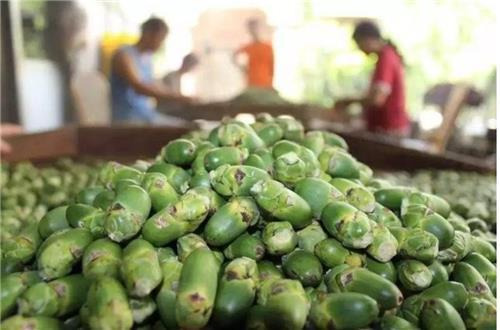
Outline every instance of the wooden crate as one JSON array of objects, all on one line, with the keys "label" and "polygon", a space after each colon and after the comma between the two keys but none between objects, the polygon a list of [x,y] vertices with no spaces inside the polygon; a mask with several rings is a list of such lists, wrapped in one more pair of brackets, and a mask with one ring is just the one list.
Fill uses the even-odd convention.
[{"label": "wooden crate", "polygon": [[[48,132],[21,135],[7,139],[13,147],[13,152],[3,158],[4,161],[13,162],[28,160],[35,162],[47,162],[59,157],[94,158],[109,160],[128,161],[154,157],[167,142],[180,136],[191,129],[186,127],[162,127],[140,126],[82,127],[71,126]],[[384,140],[377,136],[367,133],[358,133],[336,130],[340,135],[344,137],[349,145],[351,154],[374,169],[387,170],[448,169],[484,172],[495,172],[495,164],[490,164],[479,158],[469,157],[452,153],[436,154],[421,150],[409,148],[394,141]]]}]

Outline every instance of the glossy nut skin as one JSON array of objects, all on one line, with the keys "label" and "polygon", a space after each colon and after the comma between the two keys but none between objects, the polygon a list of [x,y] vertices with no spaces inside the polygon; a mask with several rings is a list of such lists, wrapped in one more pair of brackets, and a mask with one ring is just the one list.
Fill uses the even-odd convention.
[{"label": "glossy nut skin", "polygon": [[28,263],[35,255],[38,248],[42,242],[38,229],[38,224],[35,222],[29,223],[16,235],[9,238],[2,242],[2,257],[6,259],[22,263]]},{"label": "glossy nut skin", "polygon": [[20,315],[17,315],[5,320],[1,324],[1,328],[5,330],[31,329],[34,330],[46,330],[44,329],[56,330],[63,329],[61,323],[57,319],[49,317],[44,316],[24,317]]},{"label": "glossy nut skin", "polygon": [[299,248],[309,252],[314,253],[316,245],[327,238],[327,234],[323,230],[319,222],[315,221],[309,225],[298,231],[297,230],[298,244]]},{"label": "glossy nut skin", "polygon": [[492,292],[496,292],[496,269],[495,265],[486,258],[480,254],[473,252],[467,255],[463,260],[463,262],[467,263],[474,267],[480,273],[487,283],[490,288]]},{"label": "glossy nut skin", "polygon": [[274,123],[268,123],[256,130],[256,131],[258,135],[264,142],[266,146],[271,146],[276,142],[282,139],[284,134],[283,130],[278,124]]},{"label": "glossy nut skin", "polygon": [[310,131],[306,133],[304,138],[301,143],[304,146],[314,152],[314,153],[317,157],[325,147],[326,144],[324,139],[323,132],[319,131]]},{"label": "glossy nut skin", "polygon": [[255,261],[245,257],[241,257],[233,260],[227,264],[219,282],[212,318],[217,326],[223,328],[229,328],[242,322],[245,318],[247,313],[254,301],[258,284],[258,268]]},{"label": "glossy nut skin", "polygon": [[399,244],[396,238],[392,234],[385,226],[380,224],[372,223],[373,242],[370,245],[367,250],[367,253],[375,259],[381,262],[387,262],[391,260],[397,253]]},{"label": "glossy nut skin", "polygon": [[146,296],[160,284],[162,279],[162,274],[157,254],[153,246],[145,240],[139,238],[130,242],[124,249],[120,272],[128,294],[134,297],[142,298]]},{"label": "glossy nut skin", "polygon": [[323,268],[320,261],[313,253],[301,250],[296,250],[284,256],[282,261],[284,271],[288,278],[299,280],[304,287],[316,287],[321,283],[323,272]]},{"label": "glossy nut skin", "polygon": [[189,165],[194,160],[196,153],[197,148],[195,143],[187,139],[179,139],[173,140],[168,143],[161,152],[163,159],[167,162],[175,165],[182,166]]},{"label": "glossy nut skin", "polygon": [[156,304],[154,300],[149,296],[142,298],[129,298],[129,305],[132,312],[134,323],[139,325],[143,323],[147,319],[156,311]]},{"label": "glossy nut skin", "polygon": [[482,275],[472,266],[464,262],[458,262],[455,266],[451,275],[451,280],[462,283],[471,296],[482,298],[492,301],[496,300],[493,295],[487,283],[484,279]]},{"label": "glossy nut skin", "polygon": [[462,316],[465,324],[468,328],[483,329],[496,329],[496,308],[495,304],[485,299],[473,297],[469,299],[469,300],[462,313]]},{"label": "glossy nut skin", "polygon": [[444,263],[448,263],[457,262],[463,259],[469,252],[471,248],[471,235],[467,233],[456,231],[453,240],[452,245],[446,249],[439,251],[438,256],[437,254],[437,259]]},{"label": "glossy nut skin", "polygon": [[235,196],[246,196],[250,195],[250,190],[254,184],[261,180],[269,178],[269,174],[263,170],[255,167],[244,165],[222,165],[215,170],[210,172],[210,181],[214,190],[221,195],[226,197]]},{"label": "glossy nut skin", "polygon": [[1,281],[0,304],[1,318],[2,320],[14,312],[16,304],[17,298],[30,287],[33,285],[42,281],[37,271],[28,271],[26,272],[18,272],[5,275],[2,274]]},{"label": "glossy nut skin", "polygon": [[323,209],[329,202],[336,201],[343,201],[345,198],[342,193],[328,182],[319,178],[308,177],[298,181],[295,186],[294,191],[308,203],[311,208],[313,215],[316,219],[320,218]]},{"label": "glossy nut skin", "polygon": [[406,320],[400,317],[393,315],[384,315],[381,320],[380,323],[380,329],[383,330],[418,330],[419,328],[413,324]]},{"label": "glossy nut skin", "polygon": [[314,252],[316,256],[317,256],[325,267],[332,268],[339,265],[344,264],[355,267],[360,267],[364,265],[366,259],[364,255],[354,252],[350,250],[345,247],[337,240],[333,238],[326,238],[318,243],[315,247]]},{"label": "glossy nut skin", "polygon": [[389,310],[399,306],[403,301],[403,296],[400,290],[395,284],[384,278],[363,268],[349,268],[342,271],[334,277],[341,292],[358,292],[369,296],[376,300],[381,310]]},{"label": "glossy nut skin", "polygon": [[[208,322],[212,313],[216,296],[218,281],[219,263],[209,249],[205,248],[199,248],[192,252],[185,261],[181,273],[175,309],[176,320],[179,326],[187,328],[200,328],[205,326]],[[203,278],[198,275],[203,273]]]},{"label": "glossy nut skin", "polygon": [[122,258],[122,251],[120,245],[107,238],[102,238],[90,243],[85,250],[82,259],[82,272],[85,277],[89,279],[94,279],[101,276],[118,277]]},{"label": "glossy nut skin", "polygon": [[264,142],[250,126],[238,121],[234,120],[230,120],[221,124],[216,131],[216,139],[218,143],[217,145],[224,146],[234,146],[247,148],[251,152],[257,149],[266,146]]},{"label": "glossy nut skin", "polygon": [[212,246],[221,246],[229,243],[245,232],[248,227],[256,224],[260,217],[259,209],[251,197],[235,197],[223,206],[209,219],[204,228],[204,236],[208,244]]},{"label": "glossy nut skin", "polygon": [[420,297],[425,300],[427,299],[440,298],[445,300],[453,306],[457,311],[461,311],[465,306],[469,298],[468,293],[464,285],[458,282],[449,281],[447,282],[443,282],[432,286],[421,292]]},{"label": "glossy nut skin", "polygon": [[70,273],[74,265],[79,261],[83,254],[85,249],[93,240],[92,234],[87,230],[79,228],[69,229],[59,231],[53,234],[46,240],[41,245],[37,253],[37,265],[40,276],[46,280],[52,280],[66,275]]},{"label": "glossy nut skin", "polygon": [[432,282],[432,273],[425,264],[419,261],[415,260],[402,260],[398,265],[398,276],[399,280],[404,288],[411,291],[421,291],[430,286]]},{"label": "glossy nut skin", "polygon": [[450,329],[465,330],[466,328],[461,318],[459,313],[447,302],[442,299],[437,298],[433,299],[427,300],[424,304],[421,314],[421,318],[423,326],[427,329],[433,330],[444,329]]},{"label": "glossy nut skin", "polygon": [[86,204],[89,205],[93,205],[96,196],[100,193],[105,190],[105,188],[101,186],[96,186],[92,187],[89,187],[82,190],[76,195],[75,200],[78,203]]},{"label": "glossy nut skin", "polygon": [[301,329],[304,327],[310,306],[310,303],[304,290],[299,281],[288,279],[270,279],[263,282],[258,293],[257,304],[263,307],[262,323],[269,329]]},{"label": "glossy nut skin", "polygon": [[208,195],[199,193],[199,190],[203,187],[198,187],[190,190],[180,198],[177,202],[157,213],[145,221],[142,231],[143,238],[156,246],[163,246],[188,233],[196,230],[201,223],[205,220],[211,210],[213,202]]},{"label": "glossy nut skin", "polygon": [[424,205],[441,215],[442,217],[447,218],[450,214],[451,208],[448,202],[442,198],[436,195],[419,192],[413,192],[407,197],[409,204],[415,204]]},{"label": "glossy nut skin", "polygon": [[455,230],[451,224],[443,217],[426,206],[421,204],[413,204],[407,205],[408,201],[405,197],[401,211],[403,223],[408,228],[420,228],[432,234],[438,238],[439,242],[439,249],[445,249],[451,246],[454,238]]},{"label": "glossy nut skin", "polygon": [[363,186],[355,183],[350,180],[342,178],[333,178],[330,182],[331,184],[345,195],[346,201],[360,210],[366,213],[374,212],[376,203],[375,198],[371,192]]},{"label": "glossy nut skin", "polygon": [[262,233],[262,240],[265,246],[268,253],[272,255],[281,255],[286,254],[292,251],[296,246],[298,241],[297,236],[291,224],[283,221],[284,222],[273,222],[267,223]]},{"label": "glossy nut skin", "polygon": [[470,252],[475,252],[481,254],[491,262],[495,263],[496,261],[496,250],[494,246],[492,244],[485,240],[479,237],[471,236],[469,244]]},{"label": "glossy nut skin", "polygon": [[321,170],[326,172],[334,178],[350,178],[357,179],[360,177],[360,173],[358,165],[356,160],[349,154],[343,149],[338,147],[337,147],[326,147],[318,156],[319,161]]},{"label": "glossy nut skin", "polygon": [[294,152],[305,164],[305,172],[307,177],[318,177],[321,171],[320,168],[320,164],[318,160],[313,151],[294,142],[286,140],[281,140],[274,144],[272,148],[272,154],[275,160],[276,159],[285,154],[290,152]]},{"label": "glossy nut skin", "polygon": [[89,327],[93,329],[116,329],[123,330],[132,328],[133,324],[133,317],[125,290],[119,281],[111,277],[100,277],[93,281],[88,292],[86,305],[87,311],[87,322]]},{"label": "glossy nut skin", "polygon": [[203,238],[196,234],[192,233],[186,235],[179,238],[176,243],[179,261],[184,262],[191,253],[198,248],[204,247],[208,248],[207,244]]},{"label": "glossy nut skin", "polygon": [[254,185],[251,189],[250,192],[260,207],[270,213],[275,218],[282,221],[288,221],[296,229],[304,228],[312,222],[312,212],[310,207],[307,202],[294,192],[286,187],[280,182],[273,180],[261,180]]},{"label": "glossy nut skin", "polygon": [[105,164],[101,169],[99,173],[99,180],[107,189],[114,188],[117,183],[121,180],[130,180],[139,183],[142,179],[143,173],[135,168],[118,163],[112,161]]},{"label": "glossy nut skin", "polygon": [[73,274],[47,283],[43,282],[38,283],[28,288],[18,300],[18,310],[21,315],[34,316],[40,315],[52,317],[60,317],[77,311],[84,303],[90,282],[80,274]]},{"label": "glossy nut skin", "polygon": [[412,188],[400,186],[394,186],[394,187],[378,189],[374,193],[375,198],[377,202],[386,207],[392,210],[399,210],[401,206],[403,199],[409,195],[413,190]]},{"label": "glossy nut skin", "polygon": [[175,189],[171,186],[167,179],[163,174],[155,172],[145,173],[141,186],[146,190],[151,200],[151,205],[153,209],[157,212],[170,205],[177,201],[179,198],[179,196]]},{"label": "glossy nut skin", "polygon": [[204,166],[207,172],[217,169],[220,166],[225,164],[232,165],[241,165],[247,158],[249,154],[248,150],[246,148],[232,147],[219,147],[212,149],[205,154],[204,161]]},{"label": "glossy nut skin", "polygon": [[189,182],[191,177],[187,171],[180,167],[175,165],[162,162],[157,162],[148,168],[147,172],[157,172],[165,175],[168,181],[173,188],[180,194],[185,193],[189,188]]},{"label": "glossy nut skin", "polygon": [[421,261],[425,263],[429,263],[433,261],[438,255],[438,239],[433,235],[425,231],[416,228],[415,229],[404,230],[400,241],[398,238],[399,244],[399,253],[402,257],[407,258],[413,258]]},{"label": "glossy nut skin", "polygon": [[275,118],[275,122],[283,129],[285,139],[293,141],[297,141],[297,142],[302,140],[304,136],[304,127],[301,122],[291,116],[287,115],[280,115]]},{"label": "glossy nut skin", "polygon": [[66,229],[70,227],[66,218],[66,212],[67,206],[61,206],[53,209],[45,214],[45,215],[40,221],[38,226],[38,230],[40,235],[42,239],[45,239],[53,233],[57,231],[62,229]]},{"label": "glossy nut skin", "polygon": [[377,222],[375,223],[381,224],[387,227],[401,227],[402,225],[401,221],[391,210],[384,206],[379,203],[375,203],[375,206],[372,212],[367,213],[367,215],[371,220]]},{"label": "glossy nut skin", "polygon": [[245,232],[228,245],[224,250],[224,256],[229,259],[232,259],[240,257],[247,257],[257,261],[261,260],[264,257],[266,249],[264,244],[261,239],[258,235],[251,235]]},{"label": "glossy nut skin", "polygon": [[151,210],[151,200],[147,192],[141,187],[137,185],[129,185],[118,191],[109,211],[107,213],[104,228],[109,238],[117,242],[120,242],[134,237],[141,229]]},{"label": "glossy nut skin", "polygon": [[366,263],[365,267],[372,272],[377,274],[386,279],[394,283],[396,283],[397,279],[397,270],[393,262],[389,261],[384,263],[380,262],[369,257],[366,258]]},{"label": "glossy nut skin", "polygon": [[370,221],[366,215],[349,204],[344,202],[330,202],[323,210],[321,217],[321,221],[325,229],[332,235],[340,241],[347,247],[358,248],[365,248],[373,242],[373,235]]},{"label": "glossy nut skin", "polygon": [[311,319],[314,325],[319,329],[350,329],[363,328],[371,324],[376,318],[379,313],[379,309],[375,300],[364,294],[349,292],[344,293],[339,293],[319,294],[317,299],[312,304],[310,314]]},{"label": "glossy nut skin", "polygon": [[161,263],[163,278],[162,285],[155,299],[159,315],[162,322],[165,327],[174,329],[178,327],[175,314],[175,307],[177,296],[177,291],[182,268],[182,263],[178,261],[176,257],[172,256]]},{"label": "glossy nut skin", "polygon": [[432,279],[431,286],[443,282],[447,282],[449,279],[449,275],[446,268],[442,263],[437,260],[434,260],[429,266],[428,264],[428,269],[431,271],[432,275]]},{"label": "glossy nut skin", "polygon": [[274,170],[273,165],[274,160],[269,150],[265,149],[260,149],[255,152],[250,154],[243,164],[249,166],[255,167],[263,170],[272,175]]},{"label": "glossy nut skin", "polygon": [[106,214],[104,211],[92,206],[84,204],[71,204],[66,208],[66,212],[65,217],[71,227],[76,228],[81,228],[89,230],[95,238],[100,238],[106,236],[106,232],[104,226],[106,218]]},{"label": "glossy nut skin", "polygon": [[297,182],[302,179],[306,177],[306,164],[299,158],[297,154],[293,152],[289,152],[284,154],[275,159],[273,166],[274,168],[274,178],[289,187],[294,187]]}]

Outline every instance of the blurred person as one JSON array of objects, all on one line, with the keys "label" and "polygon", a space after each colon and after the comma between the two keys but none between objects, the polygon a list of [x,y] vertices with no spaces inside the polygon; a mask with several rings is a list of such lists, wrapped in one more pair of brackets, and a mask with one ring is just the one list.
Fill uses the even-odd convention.
[{"label": "blurred person", "polygon": [[[272,45],[268,42],[262,40],[260,34],[260,22],[256,19],[251,19],[247,21],[247,30],[251,37],[251,42],[234,52],[233,57],[234,63],[243,71],[246,76],[247,82],[247,87],[272,88],[274,72],[274,58]],[[240,65],[237,60],[240,54],[245,54],[248,59],[247,65]]]},{"label": "blurred person", "polygon": [[168,34],[169,29],[166,23],[158,18],[150,18],[141,25],[141,35],[138,42],[134,45],[124,46],[117,50],[113,56],[111,66],[111,78],[112,116],[114,121],[134,121],[150,123],[166,123],[170,121],[167,116],[158,113],[153,103],[153,99],[161,100],[174,101],[181,103],[188,103],[190,99],[168,89],[161,83],[155,82],[153,75],[152,55],[160,48]]},{"label": "blurred person", "polygon": [[166,75],[162,80],[163,84],[167,87],[169,91],[177,94],[181,94],[181,80],[184,75],[194,70],[199,62],[198,58],[195,54],[191,53],[184,57],[181,65],[179,69],[171,72]]},{"label": "blurred person", "polygon": [[4,155],[9,153],[13,150],[10,144],[3,139],[6,137],[8,137],[17,135],[23,133],[23,129],[21,126],[14,124],[7,123],[4,123],[0,124],[0,155]]},{"label": "blurred person", "polygon": [[389,40],[382,38],[381,33],[378,27],[375,23],[368,21],[364,21],[357,24],[354,30],[353,38],[360,50],[366,54],[376,54],[378,58],[372,78],[369,90],[367,94],[358,98],[341,99],[335,103],[334,110],[342,112],[348,106],[353,103],[360,103],[363,107],[363,115],[365,120],[366,128],[370,131],[399,136],[407,136],[410,132],[410,122],[406,110],[406,101],[405,92],[403,59],[394,45]]}]

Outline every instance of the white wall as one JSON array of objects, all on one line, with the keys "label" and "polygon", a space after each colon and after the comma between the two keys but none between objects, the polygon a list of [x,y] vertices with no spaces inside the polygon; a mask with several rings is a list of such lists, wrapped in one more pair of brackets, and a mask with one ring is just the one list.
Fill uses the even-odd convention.
[{"label": "white wall", "polygon": [[33,59],[22,59],[20,65],[20,113],[23,126],[27,132],[34,132],[54,129],[62,125],[63,119],[63,96],[61,75],[53,62],[47,60]]}]

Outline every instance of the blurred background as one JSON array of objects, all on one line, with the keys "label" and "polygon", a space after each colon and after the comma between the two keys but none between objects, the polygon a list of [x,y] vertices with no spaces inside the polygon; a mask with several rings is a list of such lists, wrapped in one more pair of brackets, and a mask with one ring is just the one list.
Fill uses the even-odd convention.
[{"label": "blurred background", "polygon": [[[184,119],[203,118],[207,111],[225,114],[225,105],[247,103],[259,110],[285,106],[284,114],[307,113],[311,120],[319,118],[327,122],[336,122],[344,129],[359,129],[360,105],[349,106],[344,116],[331,116],[335,101],[358,95],[369,88],[371,76],[377,61],[376,56],[363,54],[352,39],[353,27],[362,20],[372,20],[397,46],[404,59],[406,110],[410,117],[412,130],[409,138],[433,141],[432,132],[447,129],[445,148],[486,158],[493,154],[496,135],[496,64],[497,58],[494,1],[484,0],[357,1],[299,0],[286,1],[206,0],[77,1],[21,1],[2,1],[2,122],[19,123],[27,133],[53,129],[71,123],[86,125],[108,125],[111,121],[109,76],[111,71],[111,59],[115,51],[125,44],[134,44],[140,38],[140,24],[153,16],[164,20],[169,26],[168,36],[158,51],[152,56],[154,78],[159,79],[181,67],[184,57],[191,53],[196,55],[197,65],[180,78],[180,93],[197,101],[190,108],[195,114]],[[244,74],[234,62],[234,51],[251,41],[245,22],[252,18],[262,22],[260,34],[272,44],[274,56],[273,96],[249,93]],[[163,111],[159,101],[158,110],[174,117],[190,111],[184,108],[176,112]],[[453,99],[453,91],[459,87],[467,88],[459,100]]]}]

